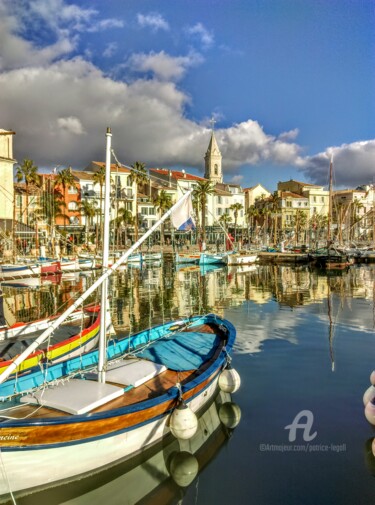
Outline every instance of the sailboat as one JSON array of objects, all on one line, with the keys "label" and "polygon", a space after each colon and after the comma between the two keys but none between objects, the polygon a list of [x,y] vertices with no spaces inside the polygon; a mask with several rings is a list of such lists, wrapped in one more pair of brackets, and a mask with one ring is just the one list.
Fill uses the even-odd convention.
[{"label": "sailboat", "polygon": [[[116,462],[126,460],[157,443],[170,433],[178,439],[189,439],[197,430],[196,414],[204,408],[219,388],[228,393],[234,393],[240,385],[239,375],[231,366],[231,354],[236,334],[234,326],[228,321],[214,314],[192,317],[157,326],[120,340],[113,339],[107,343],[105,332],[108,310],[107,304],[108,278],[139,246],[163,222],[191,196],[191,192],[186,193],[157,223],[112,266],[108,268],[109,208],[111,130],[107,129],[106,170],[105,221],[103,241],[103,274],[24,351],[0,375],[0,439],[1,461],[0,496],[35,491],[41,487],[99,472]],[[99,287],[101,287],[100,335],[99,350],[55,364],[46,363],[27,374],[9,378],[21,363],[79,306]]]},{"label": "sailboat", "polygon": [[325,249],[319,250],[314,254],[310,255],[310,256],[314,261],[317,266],[330,270],[335,269],[343,269],[354,263],[354,259],[347,254],[336,249],[333,244],[331,230],[333,204],[332,206],[333,187],[332,189],[333,173],[333,156],[331,154],[329,176],[329,208],[328,213],[327,236],[327,245]]}]

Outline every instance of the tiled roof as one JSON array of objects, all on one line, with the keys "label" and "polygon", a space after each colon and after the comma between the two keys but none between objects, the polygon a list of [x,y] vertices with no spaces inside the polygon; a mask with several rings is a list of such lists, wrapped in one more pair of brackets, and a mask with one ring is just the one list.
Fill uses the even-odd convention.
[{"label": "tiled roof", "polygon": [[288,192],[288,191],[286,192],[281,192],[281,197],[284,198],[290,197],[292,198],[307,199],[307,198],[298,194],[292,192]]},{"label": "tiled roof", "polygon": [[[126,168],[121,166],[121,167],[114,163],[112,163],[111,166],[111,172],[125,173],[129,173],[131,172],[130,169]],[[101,167],[105,168],[105,162],[92,161],[90,165],[97,165],[100,169]]]},{"label": "tiled roof", "polygon": [[164,176],[168,176],[170,171],[171,173],[171,178],[178,180],[180,179],[191,180],[205,181],[207,179],[184,172],[172,170],[155,168],[151,168],[150,171]]}]

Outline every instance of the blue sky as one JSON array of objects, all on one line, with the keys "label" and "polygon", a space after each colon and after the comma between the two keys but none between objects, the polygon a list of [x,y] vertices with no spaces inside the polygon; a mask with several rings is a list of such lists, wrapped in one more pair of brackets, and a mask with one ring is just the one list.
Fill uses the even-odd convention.
[{"label": "blue sky", "polygon": [[139,159],[151,167],[182,167],[195,173],[203,172],[203,159],[210,137],[209,118],[214,115],[216,136],[223,155],[224,178],[247,187],[259,182],[274,191],[278,180],[293,178],[321,184],[327,184],[330,154],[334,154],[335,186],[350,187],[375,181],[375,0],[186,0],[164,1],[124,0],[90,1],[42,0],[0,0],[0,95],[1,128],[16,130],[15,158],[31,157],[40,167],[67,166],[82,168],[92,160],[104,158],[104,135],[107,124],[112,127],[114,148],[119,159],[128,165]]}]

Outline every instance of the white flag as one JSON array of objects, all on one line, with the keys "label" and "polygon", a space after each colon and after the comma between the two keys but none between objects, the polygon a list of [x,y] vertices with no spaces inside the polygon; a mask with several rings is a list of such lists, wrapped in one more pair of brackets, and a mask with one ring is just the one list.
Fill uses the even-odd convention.
[{"label": "white flag", "polygon": [[177,229],[181,231],[185,231],[195,229],[195,223],[192,216],[192,210],[193,210],[191,194],[177,209],[173,211],[171,215],[171,219],[173,226]]}]

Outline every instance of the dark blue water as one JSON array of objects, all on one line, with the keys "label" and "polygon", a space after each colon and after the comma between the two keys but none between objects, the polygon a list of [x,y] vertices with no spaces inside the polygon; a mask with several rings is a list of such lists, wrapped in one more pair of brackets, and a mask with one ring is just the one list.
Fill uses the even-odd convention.
[{"label": "dark blue water", "polygon": [[[264,266],[239,270],[218,269],[207,273],[195,268],[175,271],[170,264],[161,268],[121,273],[111,281],[111,304],[114,321],[119,333],[138,330],[161,321],[202,312],[218,312],[236,325],[238,335],[233,357],[233,365],[241,375],[242,386],[232,399],[241,408],[241,420],[235,430],[228,430],[206,419],[201,422],[199,464],[199,473],[189,485],[179,487],[164,469],[155,471],[148,454],[144,461],[134,461],[132,468],[120,467],[88,483],[75,485],[70,494],[58,489],[53,496],[30,498],[19,503],[63,503],[70,504],[101,503],[105,495],[107,504],[128,503],[147,503],[293,505],[371,505],[375,503],[375,458],[370,449],[375,430],[365,420],[362,396],[369,383],[369,374],[375,367],[374,292],[375,266],[353,267],[345,272],[326,274],[306,268]],[[290,432],[286,428],[302,411],[307,411],[312,425],[306,429],[296,429],[296,441],[289,440]],[[74,296],[92,282],[92,278],[86,277],[65,285],[64,296]],[[140,487],[144,486],[144,496],[135,498],[126,482],[119,487],[120,479],[127,475]],[[167,443],[157,449],[159,459],[167,462]],[[57,305],[61,302],[59,290],[52,293]],[[145,486],[152,475],[153,486]],[[136,473],[133,466],[146,471]],[[307,418],[301,417],[300,422],[306,424]],[[34,303],[39,295],[33,292]]]}]

